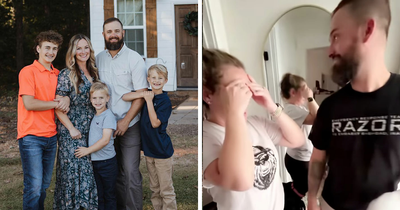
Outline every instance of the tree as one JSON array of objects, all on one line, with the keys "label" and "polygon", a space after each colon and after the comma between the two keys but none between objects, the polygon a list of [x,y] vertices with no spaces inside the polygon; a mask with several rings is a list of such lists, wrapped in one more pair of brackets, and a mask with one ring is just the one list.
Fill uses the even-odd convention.
[{"label": "tree", "polygon": [[55,1],[49,0],[0,0],[0,31],[2,31],[2,36],[0,36],[0,95],[4,95],[11,89],[14,93],[18,88],[18,73],[23,67],[32,63],[36,58],[33,50],[35,37],[42,31],[51,30],[58,31],[63,37],[64,41],[53,64],[56,68],[61,69],[65,67],[65,57],[69,41],[72,36],[78,33],[84,34],[90,37],[90,29],[89,0],[59,0]]},{"label": "tree", "polygon": [[[0,95],[6,92],[3,90],[11,90],[17,86],[17,82],[16,75],[17,73],[15,59],[16,52],[15,39],[15,29],[13,25],[14,23],[13,18],[13,6],[11,0],[0,0],[0,31],[3,33],[0,37]],[[1,87],[7,87],[6,89]]]},{"label": "tree", "polygon": [[23,43],[24,39],[23,26],[23,9],[22,11],[23,5],[23,1],[21,0],[14,0],[13,2],[15,18],[16,39],[16,69],[19,71],[23,68],[24,64],[24,52]]}]

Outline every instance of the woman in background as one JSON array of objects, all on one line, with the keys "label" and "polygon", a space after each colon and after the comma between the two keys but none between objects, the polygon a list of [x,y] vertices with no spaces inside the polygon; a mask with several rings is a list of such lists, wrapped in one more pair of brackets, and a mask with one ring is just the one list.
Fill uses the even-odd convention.
[{"label": "woman in background", "polygon": [[319,107],[313,97],[313,92],[307,85],[305,81],[302,77],[288,73],[284,75],[280,84],[281,88],[281,94],[286,102],[284,111],[290,118],[294,120],[301,129],[303,133],[303,136],[306,140],[304,144],[297,148],[288,148],[285,158],[285,165],[294,182],[284,183],[285,195],[287,201],[286,204],[290,203],[290,199],[299,200],[304,197],[308,190],[308,167],[313,148],[313,143],[307,138],[310,132]]}]

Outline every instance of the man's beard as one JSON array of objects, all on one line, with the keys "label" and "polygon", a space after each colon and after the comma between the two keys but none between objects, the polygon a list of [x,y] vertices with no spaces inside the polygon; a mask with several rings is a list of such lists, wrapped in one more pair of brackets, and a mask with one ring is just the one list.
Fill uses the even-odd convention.
[{"label": "man's beard", "polygon": [[121,48],[123,44],[123,36],[122,39],[119,39],[119,37],[110,37],[110,39],[109,40],[116,38],[118,39],[118,41],[113,43],[109,41],[107,41],[105,39],[105,44],[107,49],[110,50],[117,50]]},{"label": "man's beard", "polygon": [[331,70],[332,72],[332,80],[341,87],[343,87],[344,86],[354,78],[358,72],[359,62],[359,57],[358,59],[356,45],[355,43],[350,49],[348,53],[347,53],[342,56],[337,55],[339,60],[336,64],[333,65]]}]

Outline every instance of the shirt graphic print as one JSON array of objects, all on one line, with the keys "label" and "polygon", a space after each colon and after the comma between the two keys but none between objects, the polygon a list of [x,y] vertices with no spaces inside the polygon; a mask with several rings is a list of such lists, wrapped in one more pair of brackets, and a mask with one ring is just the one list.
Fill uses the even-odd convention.
[{"label": "shirt graphic print", "polygon": [[400,135],[400,116],[396,115],[391,115],[389,116],[388,115],[384,116],[357,117],[336,119],[332,119],[332,136],[364,136],[369,135],[367,136],[394,135]]},{"label": "shirt graphic print", "polygon": [[258,188],[260,190],[266,190],[271,184],[275,176],[276,170],[277,160],[272,150],[268,148],[264,148],[261,146],[253,146],[254,155],[255,163],[255,174],[254,187]]}]

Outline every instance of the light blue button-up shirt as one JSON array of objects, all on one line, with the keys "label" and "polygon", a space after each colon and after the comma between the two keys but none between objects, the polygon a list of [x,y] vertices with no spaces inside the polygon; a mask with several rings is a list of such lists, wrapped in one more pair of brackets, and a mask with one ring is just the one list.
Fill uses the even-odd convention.
[{"label": "light blue button-up shirt", "polygon": [[[107,107],[111,110],[118,120],[124,118],[131,106],[131,102],[126,102],[122,100],[123,94],[141,89],[148,88],[146,65],[142,57],[136,52],[130,49],[124,44],[120,51],[119,51],[113,58],[107,49],[99,53],[96,57],[96,63],[99,73],[100,80],[107,84],[110,90],[110,100]],[[139,114],[130,122],[129,127],[133,126],[140,118],[140,111]]]}]

